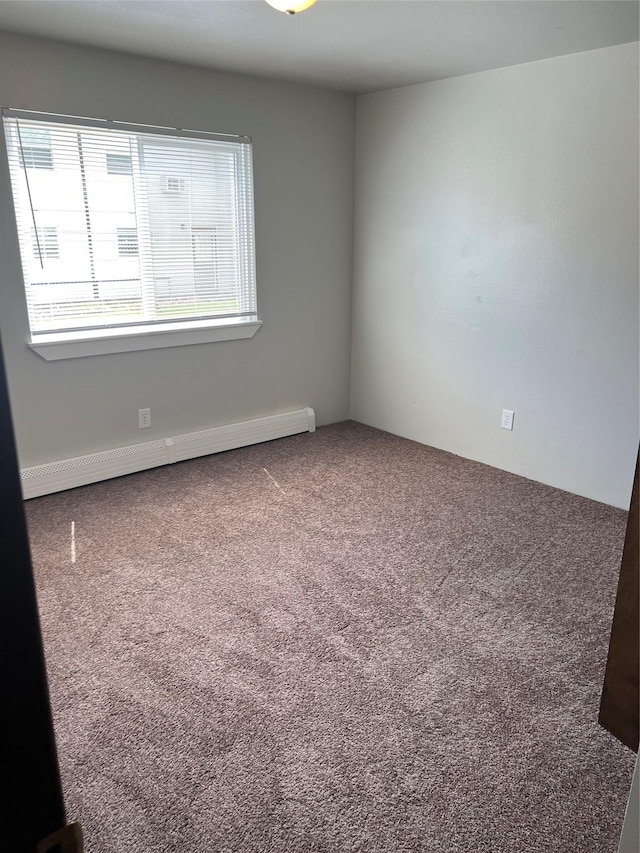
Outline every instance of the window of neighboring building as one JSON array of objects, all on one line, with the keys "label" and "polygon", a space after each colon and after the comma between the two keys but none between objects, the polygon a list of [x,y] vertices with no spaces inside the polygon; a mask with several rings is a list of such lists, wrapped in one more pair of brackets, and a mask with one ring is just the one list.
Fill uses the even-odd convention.
[{"label": "window of neighboring building", "polygon": [[53,170],[53,163],[50,135],[48,130],[44,128],[28,127],[21,127],[17,138],[19,159],[20,163],[23,167],[36,169]]},{"label": "window of neighboring building", "polygon": [[[198,330],[200,341],[203,328],[236,328],[232,332],[204,338],[249,337],[258,328],[254,254],[252,157],[250,139],[104,122],[3,111],[32,339],[32,344],[88,338],[96,334],[120,338],[161,332]],[[238,325],[254,324],[252,331],[237,331]],[[49,168],[46,178],[36,169]],[[36,170],[20,168],[31,163]]]},{"label": "window of neighboring building", "polygon": [[33,227],[31,230],[33,257],[39,261],[46,258],[54,259],[58,259],[60,256],[58,236],[58,229],[54,227],[42,227],[37,230]]},{"label": "window of neighboring building", "polygon": [[123,227],[117,229],[117,235],[118,253],[120,257],[138,256],[138,236],[136,228],[121,228]]},{"label": "window of neighboring building", "polygon": [[131,154],[126,154],[110,151],[106,151],[106,161],[108,174],[117,175],[131,175],[133,171],[132,158]]}]

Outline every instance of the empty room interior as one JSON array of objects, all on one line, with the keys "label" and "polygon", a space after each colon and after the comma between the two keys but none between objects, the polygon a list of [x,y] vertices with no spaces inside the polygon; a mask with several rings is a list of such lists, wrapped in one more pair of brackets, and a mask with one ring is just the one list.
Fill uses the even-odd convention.
[{"label": "empty room interior", "polygon": [[610,724],[615,662],[613,621],[623,609],[624,565],[637,580],[637,508],[629,514],[639,442],[639,5],[631,0],[392,0],[320,0],[288,15],[264,0],[49,0],[0,3],[1,206],[0,331],[28,537],[66,821],[80,826],[85,845],[36,849],[108,853],[637,853],[637,715],[623,734]]}]

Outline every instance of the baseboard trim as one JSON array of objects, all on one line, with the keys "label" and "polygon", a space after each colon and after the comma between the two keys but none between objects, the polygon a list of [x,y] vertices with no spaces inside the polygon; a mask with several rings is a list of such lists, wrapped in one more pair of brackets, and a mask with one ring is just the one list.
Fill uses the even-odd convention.
[{"label": "baseboard trim", "polygon": [[129,446],[117,448],[22,469],[20,473],[24,499],[33,498],[172,463],[280,438],[299,433],[315,431],[315,412],[309,407],[265,417],[219,426],[196,432],[178,435]]}]

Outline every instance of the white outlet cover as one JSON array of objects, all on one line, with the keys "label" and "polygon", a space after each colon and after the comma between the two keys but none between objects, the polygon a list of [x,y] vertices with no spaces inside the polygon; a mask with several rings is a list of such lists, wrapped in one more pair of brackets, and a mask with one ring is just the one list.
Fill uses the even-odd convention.
[{"label": "white outlet cover", "polygon": [[515,412],[511,410],[503,410],[502,414],[501,425],[502,428],[511,431],[513,430],[513,425]]}]

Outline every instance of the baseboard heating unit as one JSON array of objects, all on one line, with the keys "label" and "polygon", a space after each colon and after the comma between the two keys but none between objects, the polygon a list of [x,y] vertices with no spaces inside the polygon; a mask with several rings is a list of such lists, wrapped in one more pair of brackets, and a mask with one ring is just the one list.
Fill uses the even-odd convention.
[{"label": "baseboard heating unit", "polygon": [[178,435],[129,446],[121,447],[22,469],[21,476],[23,495],[25,499],[36,497],[147,469],[301,433],[315,431],[315,414],[313,408],[304,408],[270,416],[211,428],[196,432]]}]

